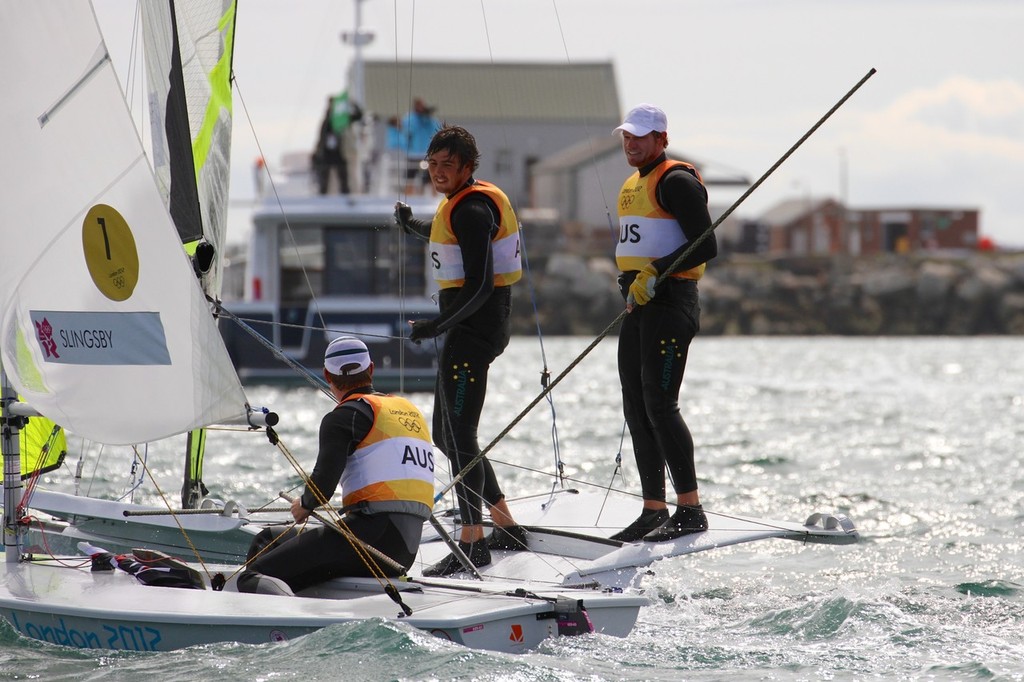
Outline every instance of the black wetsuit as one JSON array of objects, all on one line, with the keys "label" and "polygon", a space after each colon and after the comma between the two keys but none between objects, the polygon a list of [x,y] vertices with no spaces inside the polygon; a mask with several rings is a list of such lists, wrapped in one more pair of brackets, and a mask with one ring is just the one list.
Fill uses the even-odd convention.
[{"label": "black wetsuit", "polygon": [[[435,387],[432,432],[435,442],[452,463],[454,472],[460,472],[479,452],[478,427],[486,392],[489,366],[508,346],[511,333],[511,286],[494,286],[494,272],[492,240],[497,231],[500,212],[492,200],[479,192],[471,192],[457,203],[451,215],[452,229],[459,243],[465,274],[463,286],[441,289],[439,300],[440,315],[436,321],[438,331],[447,332],[439,362],[439,371]],[[491,507],[504,497],[490,463],[484,458],[469,471],[455,488],[463,524],[476,525],[482,522],[481,499]],[[429,239],[430,223],[412,218],[407,232],[422,239]]]},{"label": "black wetsuit", "polygon": [[[689,345],[699,329],[700,308],[696,280],[665,278],[657,288],[654,296],[646,305],[636,306],[622,321],[618,346],[618,368],[622,391],[625,418],[630,431],[644,500],[666,501],[665,468],[669,469],[675,492],[679,494],[697,490],[693,439],[679,409],[678,397],[686,364]],[[687,244],[653,262],[654,267],[662,274],[703,233],[711,228],[706,189],[694,175],[682,168],[675,168],[665,174],[658,185],[656,197],[660,205],[675,217],[686,236]],[[713,232],[673,272],[686,271],[717,256],[717,245]],[[633,271],[619,275],[619,285],[624,299],[637,273]],[[639,170],[642,177],[664,160],[664,156]]]},{"label": "black wetsuit", "polygon": [[[260,532],[249,551],[250,565],[238,580],[240,591],[254,591],[260,574],[282,579],[295,592],[335,577],[374,575],[350,543],[339,533],[325,526],[310,527],[300,533],[294,525],[287,528],[269,527]],[[319,451],[310,481],[328,500],[337,488],[348,459],[369,432],[373,424],[373,411],[364,401],[350,400],[339,405],[323,417],[319,432]],[[412,565],[421,538],[424,519],[413,514],[389,512],[373,513],[358,509],[346,512],[343,520],[354,535],[407,568]],[[319,503],[308,485],[301,498],[302,507],[315,510]],[[381,563],[380,568],[386,575],[395,576],[402,573]],[[373,388],[364,386],[350,393],[370,393]]]}]

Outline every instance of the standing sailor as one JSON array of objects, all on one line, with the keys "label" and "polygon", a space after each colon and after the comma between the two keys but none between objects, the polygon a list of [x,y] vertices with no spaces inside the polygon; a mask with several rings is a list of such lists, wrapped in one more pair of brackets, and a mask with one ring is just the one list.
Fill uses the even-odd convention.
[{"label": "standing sailor", "polygon": [[[518,550],[526,548],[526,532],[513,521],[490,462],[485,458],[466,468],[481,453],[477,437],[490,365],[505,349],[511,337],[511,286],[521,278],[519,224],[507,196],[496,185],[473,178],[480,157],[473,135],[459,126],[445,126],[433,136],[427,152],[428,170],[434,189],[444,196],[430,224],[413,218],[411,210],[405,203],[396,205],[395,218],[407,233],[429,241],[430,258],[440,290],[440,315],[435,319],[413,321],[410,340],[431,339],[446,331],[435,388],[433,431],[438,445],[452,463],[455,472],[466,472],[455,488],[461,515],[460,548],[477,568],[491,563],[490,549]],[[464,569],[454,554],[423,571],[426,576],[448,575]],[[488,541],[484,540],[481,499],[488,504],[495,528]]]},{"label": "standing sailor", "polygon": [[[707,520],[699,499],[692,437],[677,405],[690,343],[698,332],[700,311],[697,284],[709,260],[717,255],[717,246],[709,218],[706,190],[694,166],[667,158],[667,119],[661,108],[643,103],[631,110],[619,128],[627,164],[637,169],[623,184],[618,200],[619,228],[616,262],[621,272],[617,281],[629,311],[621,325],[618,349],[618,366],[625,418],[631,435],[643,496],[643,511],[635,521],[611,538],[623,541],[664,541],[707,529]],[[671,476],[677,504],[675,512],[670,516],[667,509],[665,475],[666,466]],[[678,265],[676,260],[704,235],[703,241]],[[659,275],[669,274],[655,287]]]}]

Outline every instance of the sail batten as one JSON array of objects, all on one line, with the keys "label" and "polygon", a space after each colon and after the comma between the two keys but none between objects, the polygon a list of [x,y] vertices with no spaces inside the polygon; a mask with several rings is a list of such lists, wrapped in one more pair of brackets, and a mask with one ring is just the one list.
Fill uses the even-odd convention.
[{"label": "sail batten", "polygon": [[75,91],[81,84],[85,82],[105,64],[110,62],[109,52],[102,45],[97,51],[96,57],[91,65],[87,67],[85,72],[79,81],[72,85],[67,92],[62,95],[55,104],[40,115],[39,120],[40,126],[44,126],[61,106]]}]

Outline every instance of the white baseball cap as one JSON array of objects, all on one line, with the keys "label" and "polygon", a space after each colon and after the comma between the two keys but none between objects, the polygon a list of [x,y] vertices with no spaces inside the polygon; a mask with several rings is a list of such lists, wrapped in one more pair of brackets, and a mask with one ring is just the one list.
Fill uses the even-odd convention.
[{"label": "white baseball cap", "polygon": [[623,123],[613,131],[626,131],[635,136],[642,137],[653,131],[667,132],[667,117],[662,109],[653,105],[644,103],[636,106],[628,112]]},{"label": "white baseball cap", "polygon": [[324,361],[324,367],[330,374],[346,376],[357,374],[366,370],[371,364],[371,359],[367,348],[363,341],[351,336],[341,336],[330,342],[325,352]]}]

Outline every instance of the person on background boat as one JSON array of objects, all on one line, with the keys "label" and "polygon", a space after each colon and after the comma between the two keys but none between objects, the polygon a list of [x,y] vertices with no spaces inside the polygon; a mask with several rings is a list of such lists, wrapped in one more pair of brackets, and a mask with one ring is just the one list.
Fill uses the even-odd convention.
[{"label": "person on background boat", "polygon": [[[445,126],[433,136],[427,151],[428,170],[435,191],[444,196],[430,224],[414,218],[409,205],[396,203],[395,219],[406,233],[428,241],[434,277],[440,287],[439,318],[412,322],[410,340],[419,341],[446,333],[435,386],[433,432],[438,446],[450,460],[457,474],[479,455],[478,426],[485,397],[490,364],[504,351],[511,337],[511,285],[522,277],[518,220],[507,197],[496,185],[473,178],[480,156],[473,136],[461,126]],[[468,470],[455,487],[462,523],[459,546],[477,568],[491,563],[490,549],[524,550],[527,532],[512,519],[490,462],[484,457]],[[424,576],[448,575],[464,569],[454,554],[423,571]],[[495,528],[489,539],[484,541],[481,500],[487,503]]]},{"label": "person on background boat", "polygon": [[434,115],[434,108],[428,107],[422,98],[416,97],[414,101],[412,110],[408,112],[399,125],[399,129],[403,138],[407,164],[406,185],[406,194],[420,194],[424,185],[430,182],[429,171],[421,169],[421,165],[434,135],[443,125]]},{"label": "person on background boat", "polygon": [[398,152],[402,150],[404,142],[403,133],[401,127],[401,123],[397,116],[391,116],[386,121],[385,144],[387,150],[391,152]]},{"label": "person on background boat", "polygon": [[[301,497],[294,500],[290,511],[297,525],[305,522],[313,510],[331,499],[340,481],[343,495],[342,522],[354,536],[409,569],[418,550],[424,522],[429,518],[433,506],[434,484],[433,448],[427,424],[419,409],[404,398],[375,392],[372,385],[373,363],[363,341],[344,335],[332,341],[325,350],[324,376],[338,405],[323,417],[319,430],[319,448],[316,463]],[[247,569],[238,577],[238,591],[289,594],[339,576],[375,576],[365,562],[365,551],[360,552],[337,530],[324,526],[303,530],[293,527],[264,529],[253,541],[248,554]],[[400,575],[393,567],[379,565],[385,575]]]},{"label": "person on background boat", "polygon": [[[711,228],[706,189],[693,165],[667,159],[667,115],[658,107],[642,103],[630,111],[619,128],[627,164],[637,170],[624,182],[618,198],[619,237],[616,249],[619,288],[626,301],[627,312],[620,329],[617,357],[625,418],[630,431],[643,497],[643,510],[638,518],[611,538],[622,541],[665,541],[707,529],[707,519],[700,503],[695,467],[693,439],[677,405],[690,343],[699,330],[700,311],[697,284],[705,269],[706,262],[717,255],[717,242]],[[667,466],[676,495],[676,509],[670,517],[667,509],[665,474]],[[703,240],[678,265],[676,260],[704,235]]]},{"label": "person on background boat", "polygon": [[382,171],[386,176],[386,186],[396,191],[402,191],[407,182],[407,163],[405,157],[405,137],[401,128],[401,122],[397,116],[391,116],[386,120],[385,129],[385,143],[384,158],[386,165]]},{"label": "person on background boat", "polygon": [[348,167],[345,146],[345,133],[353,123],[362,119],[362,108],[355,102],[350,100],[346,90],[339,95],[328,97],[326,110],[322,120],[317,143],[313,158],[313,164],[320,195],[328,194],[331,170],[337,174],[339,185],[339,192],[346,195],[350,192]]}]

